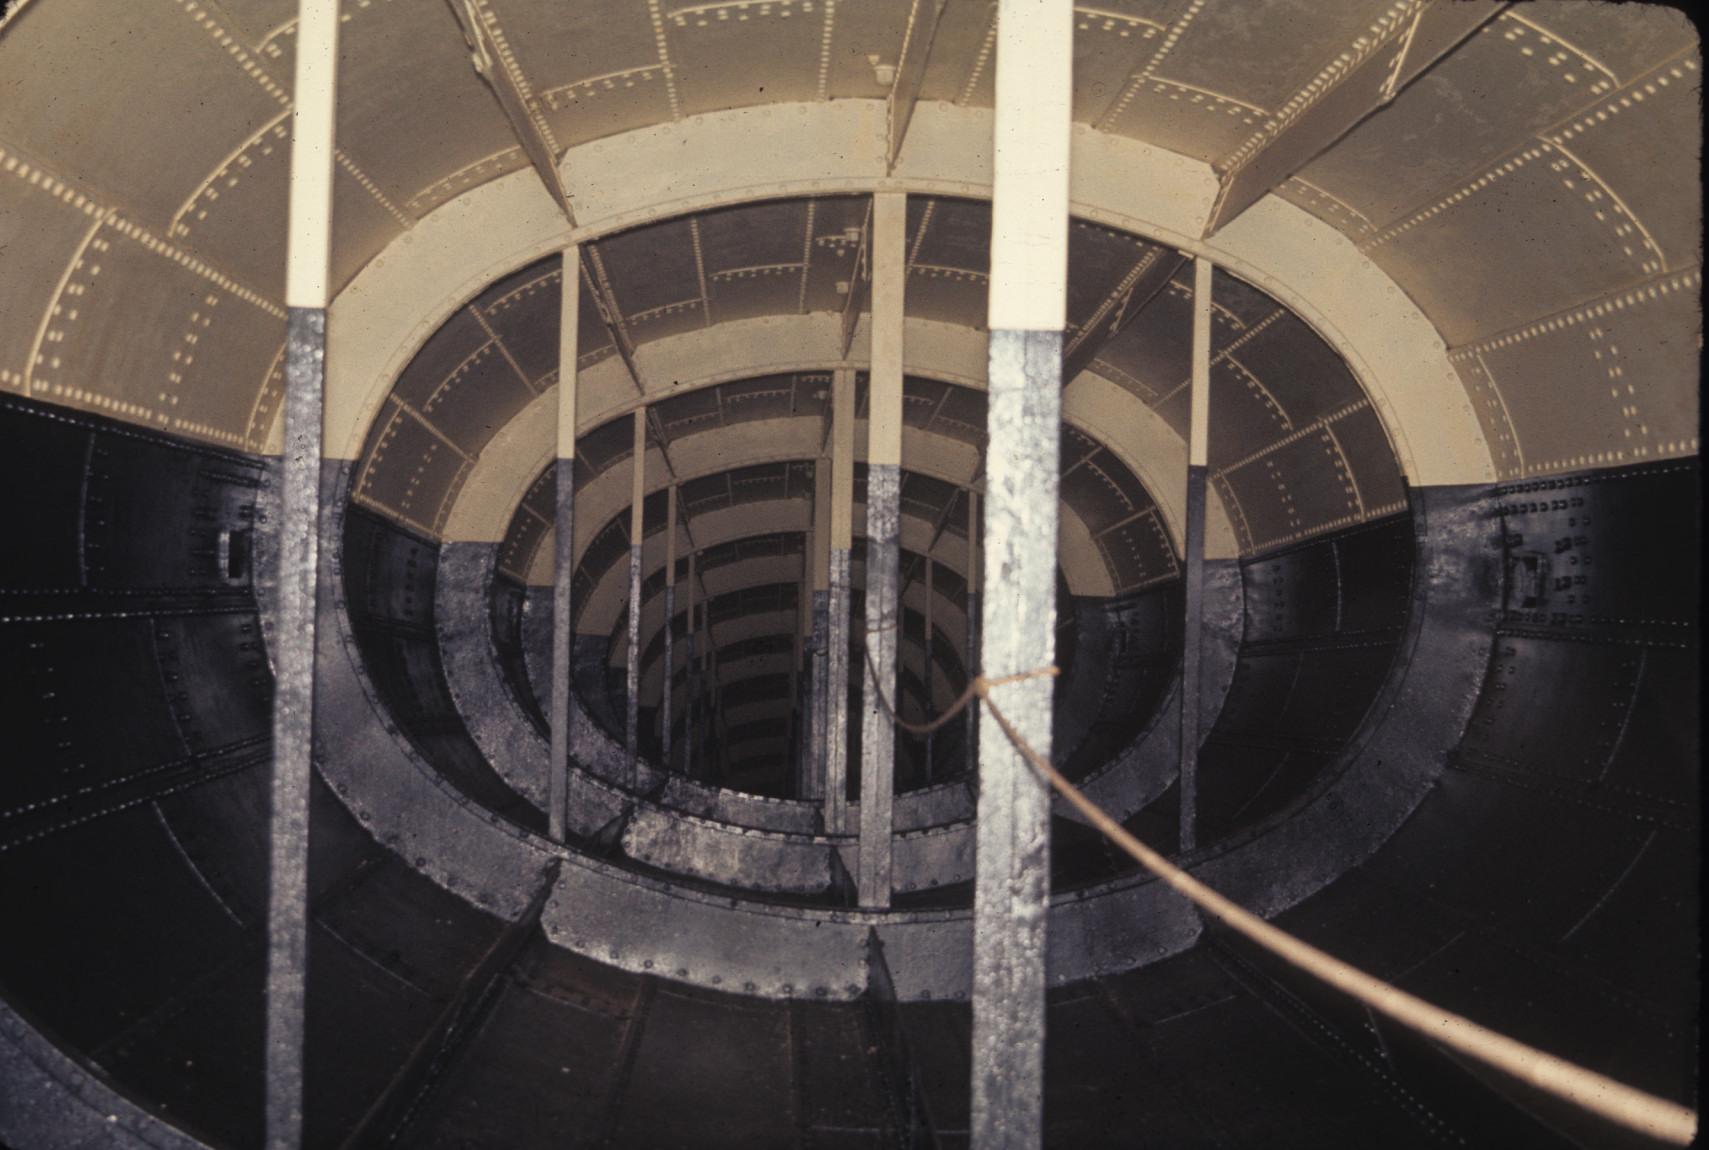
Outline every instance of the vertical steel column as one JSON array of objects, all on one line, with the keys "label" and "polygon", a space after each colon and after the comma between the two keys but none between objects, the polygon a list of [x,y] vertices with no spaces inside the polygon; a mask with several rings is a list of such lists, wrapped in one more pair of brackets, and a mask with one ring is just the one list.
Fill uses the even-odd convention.
[{"label": "vertical steel column", "polygon": [[629,584],[629,611],[627,625],[626,701],[625,740],[629,786],[635,786],[638,777],[640,620],[644,526],[643,510],[645,496],[646,408],[637,408],[633,419],[632,480],[630,527]]},{"label": "vertical steel column", "polygon": [[827,683],[830,547],[832,465],[830,459],[823,456],[816,462],[810,559],[811,606],[810,681],[810,717],[808,786],[803,798],[822,799],[825,794],[826,765]]},{"label": "vertical steel column", "polygon": [[661,766],[667,771],[672,768],[672,730],[673,700],[676,548],[678,526],[678,486],[673,482],[667,491],[666,534],[666,555],[664,601],[664,668],[660,709],[661,715]]},{"label": "vertical steel column", "polygon": [[[981,612],[982,546],[979,529],[980,521],[979,494],[970,488],[967,493],[968,505],[967,531],[968,549],[967,572],[965,657],[967,674],[970,678],[981,672],[979,637],[982,619]],[[978,742],[981,709],[975,705],[965,712],[966,769],[969,779],[977,786]]]},{"label": "vertical steel column", "polygon": [[728,726],[724,713],[720,661],[710,622],[710,596],[703,600],[702,614],[705,639],[707,671],[710,677],[710,698],[706,724],[709,734],[716,736],[717,754],[708,760],[706,778],[715,783],[721,783],[728,773],[729,756]]},{"label": "vertical steel column", "polygon": [[270,1150],[298,1150],[302,1137],[308,908],[309,796],[312,770],[327,307],[330,294],[329,278],[339,17],[337,0],[300,0],[288,219],[286,381],[280,522],[277,528],[279,625],[276,641],[277,681],[273,704],[267,988],[265,1145]]},{"label": "vertical steel column", "polygon": [[552,686],[550,704],[549,835],[554,842],[565,841],[568,793],[568,766],[571,753],[572,648],[573,644],[572,591],[574,564],[574,483],[577,419],[580,293],[581,287],[579,245],[571,244],[562,255],[555,483]]},{"label": "vertical steel column", "polygon": [[687,558],[686,584],[687,588],[685,631],[685,680],[686,698],[684,718],[683,755],[682,773],[688,777],[693,778],[695,745],[697,741],[696,720],[698,684],[699,680],[695,615],[696,552],[691,549]]},{"label": "vertical steel column", "polygon": [[1184,620],[1179,762],[1180,848],[1185,852],[1196,847],[1197,782],[1202,638],[1202,603],[1207,489],[1208,432],[1213,284],[1213,265],[1203,257],[1195,259],[1194,278],[1189,439],[1184,576]]},{"label": "vertical steel column", "polygon": [[861,907],[886,908],[891,899],[895,732],[894,719],[881,698],[897,707],[897,660],[900,632],[900,503],[903,379],[903,330],[906,265],[906,195],[899,193],[875,192],[872,235],[872,309],[868,417],[865,584],[865,666],[860,670],[867,688],[863,691],[861,790],[857,891]]},{"label": "vertical steel column", "polygon": [[804,693],[807,689],[803,671],[806,628],[806,594],[799,596],[796,627],[792,639],[789,691],[790,708],[789,725],[789,742],[791,761],[791,781],[792,797],[803,799],[808,797],[809,757],[807,753],[807,741],[810,724],[807,719]]},{"label": "vertical steel column", "polygon": [[[1062,352],[1065,321],[1073,6],[1038,0],[1000,0],[997,41],[992,245],[989,302],[989,402],[985,526],[987,557],[999,574],[984,595],[983,668],[987,676],[998,677],[1042,669],[1054,661]],[[1041,1145],[1049,866],[1049,790],[986,711],[982,717],[973,942],[972,1143],[981,1150],[1031,1150]],[[1032,678],[995,688],[990,696],[1020,735],[1043,757],[1051,754],[1052,680]]]},{"label": "vertical steel column", "polygon": [[839,369],[833,375],[829,547],[828,562],[825,763],[825,823],[828,834],[847,833],[848,675],[850,607],[850,553],[852,546],[852,521],[855,376],[852,369]]},{"label": "vertical steel column", "polygon": [[[924,721],[931,721],[934,713],[933,687],[934,564],[929,552],[925,558],[925,596],[923,653]],[[933,748],[934,732],[926,735],[924,741],[924,762],[925,778],[928,785],[933,779]]]}]

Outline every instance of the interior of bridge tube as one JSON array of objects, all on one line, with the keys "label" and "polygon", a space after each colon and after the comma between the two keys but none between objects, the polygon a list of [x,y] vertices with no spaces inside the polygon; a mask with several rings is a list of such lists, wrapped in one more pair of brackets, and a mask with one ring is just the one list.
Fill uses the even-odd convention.
[{"label": "interior of bridge tube", "polygon": [[[582,245],[570,661],[553,667],[554,457],[565,228],[442,4],[344,0],[309,857],[305,1147],[969,1146],[978,739],[960,717],[927,738],[896,731],[892,904],[862,909],[851,874],[858,836],[831,826],[810,765],[833,374],[851,373],[856,400],[845,800],[862,804],[871,206],[874,189],[907,193],[897,712],[919,722],[949,709],[979,670],[985,501],[993,5],[980,0],[740,0],[708,5],[482,0],[557,147]],[[1700,189],[1697,33],[1662,6],[1499,4],[1343,136],[1295,166],[1245,216],[1201,237],[1230,158],[1270,145],[1330,61],[1389,49],[1401,4],[1116,0],[1076,10],[1074,174],[1058,504],[1053,762],[1136,836],[1278,926],[1429,1001],[1650,1093],[1695,1107],[1698,1067]],[[272,706],[276,671],[286,163],[296,6],[283,0],[23,0],[0,13],[0,718],[0,1148],[263,1146]],[[1046,1146],[1651,1146],[1372,1014],[1190,910],[1064,805],[1050,818]],[[1205,583],[1198,618],[1185,617],[1186,476],[1195,255],[1214,262]],[[1181,672],[1189,626],[1201,641],[1196,845],[1181,849]],[[937,9],[898,163],[880,147],[918,11]],[[552,682],[572,690],[566,841],[548,835]],[[630,612],[639,611],[636,767],[625,749]],[[634,468],[640,466],[642,536],[631,538]]]}]

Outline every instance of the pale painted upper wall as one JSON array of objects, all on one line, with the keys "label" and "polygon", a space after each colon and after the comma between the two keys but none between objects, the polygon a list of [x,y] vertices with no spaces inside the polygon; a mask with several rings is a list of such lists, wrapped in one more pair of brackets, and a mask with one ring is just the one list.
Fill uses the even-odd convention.
[{"label": "pale painted upper wall", "polygon": [[[1539,473],[1697,452],[1696,344],[1700,214],[1697,169],[1699,52],[1693,27],[1668,7],[1562,2],[1514,5],[1217,239],[1212,250],[1319,326],[1369,386],[1414,481]],[[262,449],[276,415],[282,324],[284,161],[293,36],[290,0],[27,0],[0,29],[0,287],[0,387],[228,445]],[[487,0],[564,158],[583,221],[608,229],[700,201],[702,163],[753,163],[746,197],[764,196],[772,152],[790,156],[789,186],[799,193],[870,187],[882,138],[882,89],[868,57],[894,58],[907,21],[907,0],[701,5],[580,0]],[[1076,200],[1092,219],[1104,208],[1164,239],[1192,240],[1214,161],[1237,150],[1396,5],[1374,2],[1277,6],[1248,0],[1136,0],[1080,10],[1076,34]],[[336,282],[350,284],[379,251],[406,252],[460,195],[524,164],[492,97],[473,74],[450,10],[415,0],[346,0],[335,229]],[[934,45],[901,173],[910,186],[981,195],[979,151],[989,142],[990,4],[952,0]],[[1382,305],[1389,293],[1414,303],[1461,389],[1453,400],[1401,377],[1421,370],[1390,340],[1355,341],[1346,309]],[[1087,160],[1132,138],[1150,166],[1102,168]],[[618,188],[617,169],[635,177],[640,137],[678,145],[648,161],[639,186]],[[1277,236],[1286,200],[1329,226]],[[1348,247],[1309,276],[1294,257],[1336,246]],[[1439,427],[1465,405],[1476,432],[1442,435]],[[1164,211],[1152,175],[1167,171],[1179,202]],[[1443,438],[1471,454],[1429,465]],[[497,273],[522,261],[513,251],[475,272]]]}]

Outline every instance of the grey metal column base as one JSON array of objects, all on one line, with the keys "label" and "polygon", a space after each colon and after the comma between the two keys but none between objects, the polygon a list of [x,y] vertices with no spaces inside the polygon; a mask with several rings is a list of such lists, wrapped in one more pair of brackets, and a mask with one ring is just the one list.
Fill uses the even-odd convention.
[{"label": "grey metal column base", "polygon": [[629,569],[629,613],[627,621],[625,748],[628,759],[628,785],[633,787],[636,781],[639,752],[639,704],[640,622],[643,558],[643,547],[640,541],[633,541],[630,546]]},{"label": "grey metal column base", "polygon": [[833,548],[830,552],[827,631],[827,713],[825,733],[826,774],[825,819],[827,833],[844,834],[848,828],[847,806],[849,633],[850,613],[850,550]]},{"label": "grey metal column base", "polygon": [[803,797],[812,800],[823,800],[826,788],[826,735],[828,716],[828,655],[829,591],[814,591],[812,602],[811,671],[808,791]]},{"label": "grey metal column base", "polygon": [[900,466],[896,464],[869,464],[866,501],[865,624],[865,662],[857,671],[865,685],[862,694],[860,850],[855,878],[861,907],[878,910],[890,905],[892,881],[892,819],[894,800],[895,725],[885,701],[894,707],[898,700],[897,658],[899,642]]},{"label": "grey metal column base", "polygon": [[660,729],[661,741],[660,764],[665,771],[673,770],[673,740],[672,736],[673,708],[674,642],[675,588],[674,583],[667,583],[664,589],[664,655],[662,675],[662,690],[660,710]]},{"label": "grey metal column base", "polygon": [[1184,567],[1184,613],[1183,654],[1179,718],[1180,843],[1182,851],[1191,851],[1197,845],[1197,763],[1200,740],[1200,714],[1202,634],[1205,525],[1207,490],[1207,468],[1203,465],[1190,465],[1188,469]]},{"label": "grey metal column base", "polygon": [[293,1150],[300,1143],[303,1107],[303,1044],[307,953],[309,798],[315,734],[316,634],[322,507],[322,428],[325,378],[326,312],[320,308],[291,308],[288,313],[285,372],[284,452],[277,538],[279,627],[276,644],[272,734],[274,763],[271,793],[266,1052],[266,1144],[277,1150]]},{"label": "grey metal column base", "polygon": [[[988,712],[982,708],[974,915],[972,1140],[979,1147],[1037,1147],[1041,1138],[1051,793]],[[989,339],[989,438],[984,525],[987,580],[982,625],[984,675],[993,678],[1041,669],[1053,663],[1058,509],[1062,333],[992,330]],[[1038,677],[993,689],[991,697],[1021,736],[1044,758],[1051,756],[1052,680]]]},{"label": "grey metal column base", "polygon": [[574,459],[560,457],[555,460],[555,486],[552,668],[564,670],[552,676],[550,702],[547,711],[550,750],[548,759],[547,804],[550,837],[559,842],[565,841],[568,796],[567,775],[573,745],[571,710],[573,705],[571,676],[567,673],[573,654],[573,624],[572,593],[574,561]]}]

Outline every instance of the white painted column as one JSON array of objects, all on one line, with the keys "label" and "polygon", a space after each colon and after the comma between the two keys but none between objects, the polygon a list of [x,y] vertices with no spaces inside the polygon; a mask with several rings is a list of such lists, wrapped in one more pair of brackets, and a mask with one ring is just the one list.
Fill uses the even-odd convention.
[{"label": "white painted column", "polygon": [[865,664],[863,668],[861,794],[857,891],[862,908],[887,908],[891,899],[895,732],[894,720],[882,699],[897,707],[897,656],[900,636],[899,567],[904,294],[906,273],[906,196],[881,192],[874,195],[872,237],[872,308],[868,414],[865,587]]},{"label": "white painted column", "polygon": [[[1066,300],[1070,112],[1074,9],[1059,0],[1000,0],[998,16],[992,246],[989,305],[989,402],[985,514],[986,562],[995,574],[984,592],[983,671],[991,678],[1038,670],[1053,664],[1057,552],[1061,379]],[[1041,1144],[1049,868],[1049,790],[986,711],[981,720],[973,953],[972,1144],[980,1150],[1033,1150]],[[1039,755],[1051,755],[1052,679],[1033,678],[992,689],[991,698]]]}]

